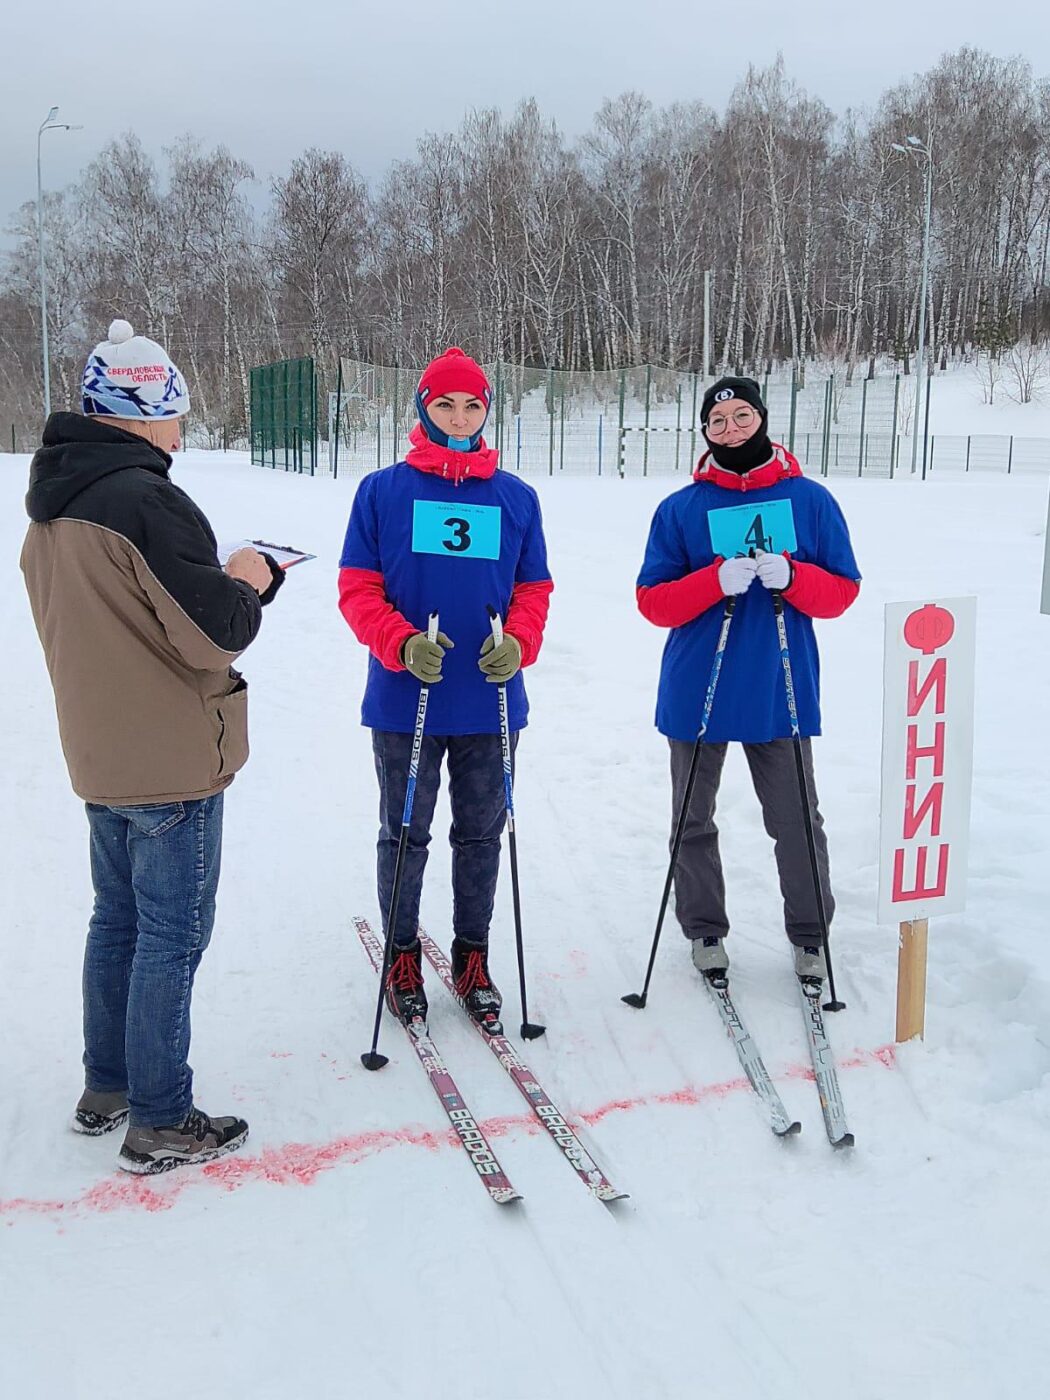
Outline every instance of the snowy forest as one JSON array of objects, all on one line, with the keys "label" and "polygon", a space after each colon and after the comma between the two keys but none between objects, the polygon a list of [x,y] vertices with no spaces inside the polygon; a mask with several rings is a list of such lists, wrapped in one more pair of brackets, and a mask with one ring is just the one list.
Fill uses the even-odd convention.
[{"label": "snowy forest", "polygon": [[[852,375],[873,373],[876,358],[889,357],[907,374],[917,337],[927,166],[894,147],[916,134],[932,151],[932,230],[927,332],[935,367],[963,355],[1040,342],[1050,331],[1046,273],[1050,235],[1050,84],[1023,62],[965,48],[885,92],[873,111],[836,113],[793,81],[781,62],[742,77],[721,115],[701,100],[659,108],[634,91],[603,102],[586,134],[571,142],[532,100],[510,114],[475,110],[454,133],[421,136],[414,157],[395,163],[373,189],[356,173],[353,152],[308,148],[266,187],[251,167],[223,145],[209,151],[187,135],[155,161],[131,132],[101,150],[74,185],[44,196],[54,407],[77,406],[83,355],[118,314],[167,345],[187,374],[199,418],[240,433],[246,420],[250,365],[310,353],[329,374],[339,354],[386,365],[416,365],[441,346],[459,341],[482,360],[586,370],[647,363],[696,369],[702,361],[705,272],[711,272],[712,365],[761,368],[831,356]],[[10,248],[0,264],[0,422],[22,434],[35,428],[41,383],[36,207],[30,202],[9,218]]]}]

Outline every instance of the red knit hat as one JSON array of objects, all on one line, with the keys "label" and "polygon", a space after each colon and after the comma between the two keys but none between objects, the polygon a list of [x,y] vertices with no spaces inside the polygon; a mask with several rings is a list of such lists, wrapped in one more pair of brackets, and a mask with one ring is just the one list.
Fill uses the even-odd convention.
[{"label": "red knit hat", "polygon": [[488,406],[491,402],[492,394],[491,387],[481,366],[460,348],[453,346],[430,363],[423,372],[418,385],[418,396],[423,405],[446,393],[468,393],[478,398]]}]

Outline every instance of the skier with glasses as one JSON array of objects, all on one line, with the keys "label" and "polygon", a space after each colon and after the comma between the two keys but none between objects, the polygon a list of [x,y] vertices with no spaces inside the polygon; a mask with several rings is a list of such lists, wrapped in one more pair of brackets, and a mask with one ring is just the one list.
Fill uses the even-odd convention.
[{"label": "skier with glasses", "polygon": [[671,630],[663,654],[655,724],[669,742],[675,818],[681,812],[714,656],[729,597],[736,600],[723,665],[701,751],[674,879],[676,914],[699,972],[721,979],[729,968],[725,940],[730,928],[715,818],[716,800],[728,742],[742,743],[767,831],[773,842],[783,899],[785,927],[799,978],[823,980],[826,967],[814,867],[809,851],[774,601],[782,598],[815,848],[815,862],[827,921],[833,915],[827,844],[814,784],[811,739],[820,733],[819,660],[812,620],[840,616],[858,596],[860,577],[843,514],[830,491],[804,476],[795,456],[767,436],[768,413],[756,380],[728,376],[711,385],[703,399],[700,422],[707,445],[689,485],[666,498],[656,510],[637,587],[638,608],[649,621]]}]

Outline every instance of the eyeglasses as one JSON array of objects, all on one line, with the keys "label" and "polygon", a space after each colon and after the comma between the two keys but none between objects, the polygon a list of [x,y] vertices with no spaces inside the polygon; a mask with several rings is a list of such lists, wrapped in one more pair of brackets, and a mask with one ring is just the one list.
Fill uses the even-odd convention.
[{"label": "eyeglasses", "polygon": [[[757,416],[754,410],[750,408],[742,408],[734,411],[731,422],[742,429],[751,426]],[[707,428],[709,433],[720,434],[728,429],[730,420],[722,414],[715,414],[709,418]]]}]

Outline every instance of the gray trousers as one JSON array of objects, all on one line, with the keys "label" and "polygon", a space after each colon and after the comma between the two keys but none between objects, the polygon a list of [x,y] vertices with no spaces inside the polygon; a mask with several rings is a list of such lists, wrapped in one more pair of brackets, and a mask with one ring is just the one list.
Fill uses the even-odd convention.
[{"label": "gray trousers", "polygon": [[[821,944],[821,934],[792,739],[780,739],[769,742],[743,745],[768,835],[772,838],[783,900],[786,933],[791,942],[801,946]],[[716,799],[727,748],[724,744],[703,744],[674,881],[677,918],[687,938],[724,937],[729,929],[715,815]],[[817,862],[829,926],[834,912],[826,838],[818,808],[810,740],[803,739],[802,750],[809,787]],[[694,744],[670,740],[673,803],[672,837],[686,788]]]}]

